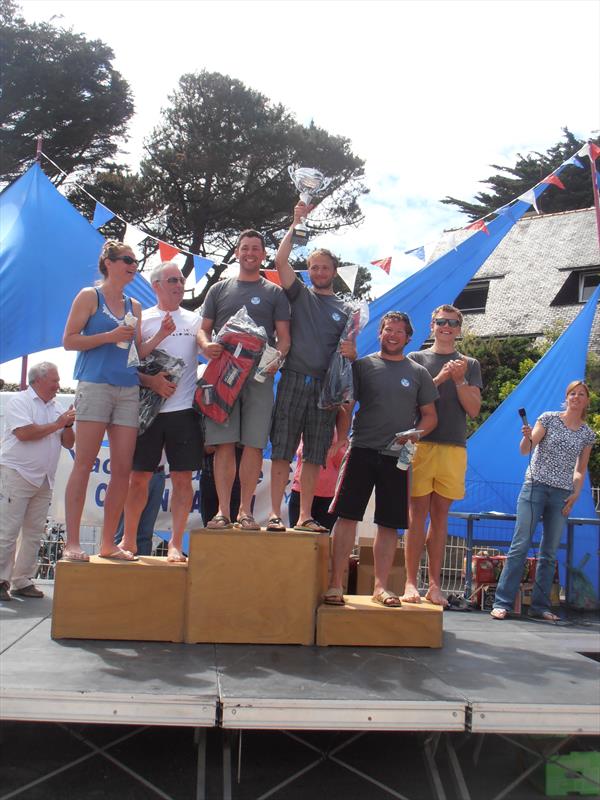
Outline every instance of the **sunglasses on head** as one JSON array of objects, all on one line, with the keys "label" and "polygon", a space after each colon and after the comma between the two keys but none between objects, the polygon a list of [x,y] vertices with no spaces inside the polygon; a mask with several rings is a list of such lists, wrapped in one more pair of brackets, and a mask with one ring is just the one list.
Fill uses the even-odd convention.
[{"label": "sunglasses on head", "polygon": [[123,255],[125,256],[120,256],[112,257],[108,260],[114,261],[118,261],[120,260],[124,262],[129,265],[134,265],[132,264],[138,265],[137,259],[127,255]]},{"label": "sunglasses on head", "polygon": [[442,327],[447,325],[451,328],[456,328],[460,327],[460,321],[455,319],[435,318],[434,322],[436,326]]},{"label": "sunglasses on head", "polygon": [[162,279],[158,282],[165,282],[172,285],[179,283],[184,286],[187,278],[183,277],[171,276],[166,279]]}]

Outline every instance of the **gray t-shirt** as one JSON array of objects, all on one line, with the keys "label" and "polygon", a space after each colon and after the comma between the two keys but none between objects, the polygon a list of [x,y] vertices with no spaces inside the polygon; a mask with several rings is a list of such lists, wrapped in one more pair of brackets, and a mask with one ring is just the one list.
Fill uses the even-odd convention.
[{"label": "gray t-shirt", "polygon": [[218,282],[211,287],[206,296],[202,309],[202,317],[213,320],[213,329],[217,333],[229,319],[233,315],[244,305],[249,315],[257,325],[263,326],[269,338],[269,343],[274,346],[275,342],[275,321],[287,321],[291,318],[289,304],[283,291],[280,287],[268,281],[261,277],[258,281],[243,281],[233,278]]},{"label": "gray t-shirt", "polygon": [[297,279],[285,292],[292,306],[291,327],[291,348],[287,357],[284,369],[293,371],[316,378],[324,377],[330,362],[344,329],[349,313],[349,309],[345,302],[335,295],[324,295],[315,293],[313,289],[308,287],[301,280]]},{"label": "gray t-shirt", "polygon": [[351,446],[368,448],[388,453],[386,449],[397,433],[417,426],[420,416],[419,407],[433,402],[438,398],[438,393],[429,374],[425,368],[406,358],[400,361],[394,361],[382,358],[379,354],[373,354],[354,361],[353,368],[355,399],[361,404],[355,416],[351,442]]},{"label": "gray t-shirt", "polygon": [[[438,386],[439,398],[436,402],[436,409],[438,416],[438,425],[431,433],[422,439],[426,441],[448,444],[453,444],[465,447],[467,431],[466,420],[466,413],[459,400],[456,386],[453,380],[449,379]],[[408,358],[425,367],[433,379],[436,377],[447,362],[451,360],[460,358],[461,354],[455,351],[448,354],[438,354],[430,348],[409,353]],[[480,365],[478,361],[470,357],[466,357],[468,365],[465,375],[466,384],[482,388],[482,382]]]}]

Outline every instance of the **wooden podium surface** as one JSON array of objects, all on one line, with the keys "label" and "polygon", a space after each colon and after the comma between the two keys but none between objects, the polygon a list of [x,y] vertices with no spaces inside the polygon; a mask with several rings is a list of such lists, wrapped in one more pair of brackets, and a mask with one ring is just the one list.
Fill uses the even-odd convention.
[{"label": "wooden podium surface", "polygon": [[443,608],[423,600],[420,604],[404,604],[398,608],[387,608],[372,601],[371,596],[357,595],[345,595],[345,606],[335,606],[321,605],[317,616],[317,645],[382,646],[399,647],[423,647],[438,648],[442,647],[443,625]]},{"label": "wooden podium surface", "polygon": [[51,638],[67,638],[164,641],[183,642],[184,605],[187,565],[167,563],[166,558],[143,556],[136,562],[111,561],[93,555],[88,563],[58,561],[56,571]]},{"label": "wooden podium surface", "polygon": [[188,642],[314,644],[315,615],[322,593],[327,589],[329,538],[327,534],[315,534],[291,531],[277,532],[232,530],[220,531],[201,529],[190,533],[190,545],[184,641]]}]

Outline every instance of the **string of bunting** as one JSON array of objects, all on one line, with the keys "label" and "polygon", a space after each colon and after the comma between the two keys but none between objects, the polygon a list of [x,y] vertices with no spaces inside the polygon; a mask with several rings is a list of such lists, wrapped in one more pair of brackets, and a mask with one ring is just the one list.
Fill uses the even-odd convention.
[{"label": "string of bunting", "polygon": [[[591,141],[585,144],[573,155],[529,190],[510,202],[458,230],[463,230],[475,232],[482,231],[489,236],[489,232],[486,222],[489,218],[502,214],[510,214],[513,204],[518,201],[528,203],[539,214],[536,191],[541,194],[542,187],[553,185],[562,190],[566,188],[560,179],[559,174],[568,166],[584,169],[584,165],[580,159],[586,155],[589,159],[595,179],[592,180],[593,186],[600,243],[600,212],[597,197],[600,186],[600,174],[595,166],[595,161],[600,155],[600,148]],[[404,251],[405,255],[411,255],[426,263],[434,248],[437,243],[429,243]],[[456,250],[458,242],[455,231],[449,231],[450,248]]]}]

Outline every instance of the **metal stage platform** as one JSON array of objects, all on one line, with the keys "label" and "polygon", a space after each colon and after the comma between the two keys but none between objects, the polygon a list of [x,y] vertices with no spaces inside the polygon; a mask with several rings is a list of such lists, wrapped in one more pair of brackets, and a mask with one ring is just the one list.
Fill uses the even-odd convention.
[{"label": "metal stage platform", "polygon": [[[444,613],[444,647],[440,650],[425,649],[250,645],[192,645],[164,643],[50,640],[52,583],[39,582],[48,596],[41,600],[19,599],[0,605],[0,707],[3,720],[122,725],[194,727],[199,742],[201,774],[206,729],[221,727],[226,744],[224,762],[229,765],[231,736],[227,731],[301,731],[420,732],[430,737],[445,733],[575,736],[600,734],[600,626],[598,619],[582,618],[555,625],[523,618],[496,622],[486,612]],[[232,794],[224,779],[224,797]],[[204,796],[199,780],[198,797]]]}]

